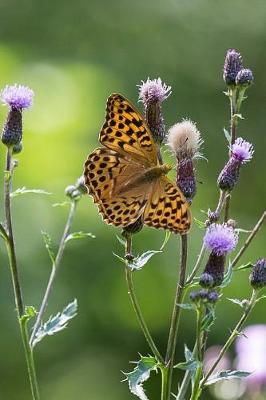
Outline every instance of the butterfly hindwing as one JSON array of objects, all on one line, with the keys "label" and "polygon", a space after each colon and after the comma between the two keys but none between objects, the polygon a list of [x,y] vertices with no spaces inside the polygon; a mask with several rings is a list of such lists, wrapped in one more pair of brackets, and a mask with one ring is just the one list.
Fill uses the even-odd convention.
[{"label": "butterfly hindwing", "polygon": [[146,124],[144,119],[131,103],[120,94],[112,94],[108,99],[106,109],[106,120],[101,130],[99,140],[105,146],[120,153],[129,155],[145,165],[157,165],[157,150],[150,131]]},{"label": "butterfly hindwing", "polygon": [[129,163],[129,161],[116,152],[105,148],[98,148],[91,153],[85,163],[85,169],[84,173],[85,179],[85,183],[94,200],[94,202],[98,204],[99,210],[106,222],[118,226],[125,226],[134,222],[143,212],[144,207],[147,201],[148,191],[130,190],[125,193],[120,193],[127,183],[137,175],[139,174],[142,167],[135,163]]},{"label": "butterfly hindwing", "polygon": [[188,203],[186,201],[183,195],[177,186],[170,181],[167,177],[163,176],[155,184],[152,192],[148,200],[144,213],[144,223],[149,226],[160,228],[167,229],[175,233],[184,233],[188,231],[190,227],[191,219]]}]

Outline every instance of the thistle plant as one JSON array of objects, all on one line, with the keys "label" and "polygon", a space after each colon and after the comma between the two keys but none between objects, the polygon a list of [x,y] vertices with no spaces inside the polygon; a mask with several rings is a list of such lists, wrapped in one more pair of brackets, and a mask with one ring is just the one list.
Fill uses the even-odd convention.
[{"label": "thistle plant", "polygon": [[[244,138],[244,132],[238,137],[238,122],[243,119],[241,108],[247,90],[254,81],[252,70],[243,67],[242,54],[232,49],[226,53],[223,77],[227,88],[225,92],[230,104],[230,127],[224,131],[227,146],[229,150],[228,157],[217,178],[218,200],[215,210],[206,210],[207,218],[204,222],[194,221],[202,231],[202,246],[192,268],[187,263],[190,232],[183,231],[175,232],[179,245],[178,275],[167,344],[165,350],[160,349],[146,322],[135,292],[134,278],[157,253],[163,252],[170,235],[171,222],[167,218],[171,213],[156,207],[159,212],[154,227],[162,227],[167,230],[164,243],[159,250],[149,250],[138,256],[134,256],[133,245],[135,234],[140,235],[144,224],[149,225],[154,214],[150,213],[150,219],[146,217],[145,211],[133,220],[129,220],[123,225],[121,217],[116,224],[116,218],[108,210],[108,204],[97,183],[90,182],[89,171],[97,169],[97,162],[103,149],[96,149],[86,163],[85,174],[86,184],[106,221],[118,226],[123,226],[122,236],[118,239],[125,249],[124,256],[115,255],[124,264],[128,293],[139,324],[148,344],[147,355],[138,360],[133,371],[125,373],[130,391],[141,400],[149,400],[143,385],[151,376],[152,371],[161,371],[161,400],[173,398],[177,400],[195,400],[205,398],[204,392],[208,387],[224,380],[247,377],[253,372],[249,370],[219,370],[219,364],[234,341],[241,336],[242,330],[256,304],[264,297],[261,292],[266,285],[265,258],[241,266],[241,258],[256,236],[265,220],[265,210],[252,230],[237,227],[237,215],[230,218],[230,199],[240,179],[240,170],[252,160],[254,152],[253,145]],[[165,143],[170,147],[176,162],[176,183],[193,211],[193,199],[196,194],[197,170],[197,159],[203,158],[201,148],[203,140],[195,123],[187,119],[177,123],[166,132],[162,110],[162,102],[170,97],[171,88],[159,79],[143,81],[139,87],[139,98],[144,106],[145,119],[157,148],[158,162],[163,166],[162,148]],[[235,271],[240,271],[251,269],[250,280],[247,284],[247,299],[229,299],[228,309],[236,304],[242,308],[243,312],[215,358],[208,367],[204,366],[204,356],[208,341],[209,334],[216,320],[216,306],[223,298],[223,290],[234,281]],[[181,330],[180,315],[186,311],[195,317],[195,346],[190,350],[184,343],[184,359],[176,360],[176,344]],[[115,112],[106,115],[115,121],[108,120],[103,127],[109,126],[109,132],[120,130],[118,137],[123,137],[123,125],[116,127]],[[238,250],[239,233],[247,231],[248,235],[243,245]],[[177,368],[183,371],[183,378],[178,383],[174,372]],[[125,107],[128,113],[135,111],[122,105],[118,113],[122,114]],[[115,158],[114,139],[105,145],[111,147]],[[131,190],[135,187],[130,178],[125,184]],[[107,130],[100,134],[101,143],[105,146],[104,140]],[[124,153],[130,150],[121,142],[119,145]],[[164,212],[165,222],[159,220],[159,216]],[[112,96],[106,109],[111,110]],[[115,188],[111,191],[114,201],[116,194]],[[127,192],[120,188],[119,191],[126,196]],[[118,205],[114,210],[120,210]],[[205,145],[209,145],[206,138]],[[141,179],[134,181],[141,183]]]},{"label": "thistle plant", "polygon": [[24,273],[20,269],[19,256],[16,249],[15,233],[13,228],[12,207],[12,198],[29,194],[48,195],[51,194],[41,189],[28,189],[24,187],[13,190],[13,182],[18,163],[14,156],[22,151],[23,129],[23,112],[32,106],[34,93],[31,89],[25,86],[15,84],[4,88],[1,92],[1,102],[10,108],[2,132],[1,139],[3,144],[2,149],[6,156],[5,169],[3,174],[4,184],[4,201],[3,206],[4,222],[0,224],[0,234],[6,246],[8,257],[19,329],[24,351],[32,399],[39,400],[40,394],[37,377],[36,365],[34,357],[35,347],[44,337],[52,335],[64,329],[68,323],[77,313],[77,300],[70,302],[62,311],[51,317],[45,323],[43,320],[47,305],[53,289],[56,275],[61,264],[65,246],[70,240],[85,237],[93,237],[92,233],[76,232],[71,232],[73,220],[79,200],[86,191],[83,181],[83,177],[78,179],[75,185],[69,186],[66,190],[67,201],[53,205],[64,205],[70,209],[60,243],[56,252],[51,238],[47,232],[42,232],[43,239],[52,265],[51,271],[46,290],[43,297],[40,301],[40,307],[25,305],[23,298],[23,290],[20,277]]}]

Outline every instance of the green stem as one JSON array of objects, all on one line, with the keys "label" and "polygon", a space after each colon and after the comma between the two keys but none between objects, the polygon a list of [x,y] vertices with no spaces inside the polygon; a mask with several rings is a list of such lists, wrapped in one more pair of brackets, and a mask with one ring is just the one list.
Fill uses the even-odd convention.
[{"label": "green stem", "polygon": [[10,195],[11,193],[13,168],[12,163],[12,149],[8,147],[6,155],[6,160],[4,182],[5,211],[6,223],[6,233],[7,231],[6,243],[8,255],[13,287],[14,296],[15,300],[17,315],[25,356],[28,374],[31,390],[33,400],[38,400],[40,399],[33,355],[28,339],[28,333],[27,326],[23,324],[24,304],[23,305],[22,293],[19,278],[16,255],[12,225],[11,208],[11,200]]},{"label": "green stem", "polygon": [[232,344],[238,335],[247,319],[249,316],[255,305],[257,296],[257,292],[253,289],[252,295],[249,301],[249,303],[240,319],[233,330],[227,341],[219,353],[219,354],[216,360],[210,368],[206,374],[204,378],[201,383],[201,388],[202,388],[217,366],[226,352]]},{"label": "green stem", "polygon": [[179,278],[177,285],[174,304],[171,321],[165,362],[169,371],[167,378],[167,395],[166,400],[170,399],[171,391],[173,370],[175,354],[177,338],[178,331],[181,312],[181,307],[178,305],[182,303],[184,294],[185,282],[186,278],[187,256],[187,234],[183,234],[185,235],[180,235],[181,241],[180,269]]},{"label": "green stem", "polygon": [[125,269],[126,277],[128,292],[131,302],[137,318],[143,333],[149,346],[157,360],[161,363],[165,362],[164,361],[150,333],[143,316],[136,296],[133,282],[132,271],[129,264],[130,257],[132,256],[131,252],[132,248],[132,239],[131,235],[127,235],[126,242],[126,249],[125,251],[127,260],[127,264]]},{"label": "green stem", "polygon": [[168,378],[169,369],[167,367],[163,366],[161,367],[160,368],[162,380],[161,387],[161,400],[167,400],[168,392],[167,386]]},{"label": "green stem", "polygon": [[197,313],[196,334],[196,342],[197,358],[199,362],[199,366],[197,368],[196,375],[194,381],[194,383],[191,396],[191,400],[195,400],[198,399],[197,394],[199,390],[200,382],[202,375],[202,362],[203,358],[202,349],[202,337],[201,326],[203,313],[202,306],[199,306],[201,307],[197,309]]},{"label": "green stem", "polygon": [[36,321],[34,325],[30,339],[30,345],[33,349],[33,346],[35,335],[40,326],[42,319],[48,303],[49,297],[53,288],[54,283],[57,273],[59,266],[61,262],[65,247],[67,238],[69,234],[73,221],[74,216],[76,209],[77,204],[77,200],[72,200],[67,220],[57,253],[55,260],[53,264],[51,272],[46,289],[38,314]]}]

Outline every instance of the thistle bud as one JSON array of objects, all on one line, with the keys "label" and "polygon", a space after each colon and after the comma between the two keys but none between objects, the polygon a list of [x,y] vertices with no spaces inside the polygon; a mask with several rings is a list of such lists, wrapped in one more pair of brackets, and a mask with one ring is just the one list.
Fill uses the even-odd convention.
[{"label": "thistle bud", "polygon": [[230,158],[224,167],[220,174],[218,178],[217,183],[220,189],[228,191],[232,190],[236,184],[239,178],[239,174],[241,165],[251,160],[254,152],[252,144],[246,141],[241,138],[237,138],[235,142],[231,147],[231,154]]},{"label": "thistle bud", "polygon": [[251,85],[254,81],[254,79],[252,71],[249,69],[242,69],[237,73],[236,80],[236,84],[239,86],[243,87],[247,87]]},{"label": "thistle bud", "polygon": [[154,139],[157,144],[160,145],[163,143],[165,136],[165,127],[161,107],[162,102],[170,96],[171,92],[171,87],[164,84],[160,78],[152,80],[148,78],[146,82],[142,81],[142,83],[139,87],[139,100],[143,102],[145,110],[145,115],[146,121],[152,133]]},{"label": "thistle bud", "polygon": [[17,143],[19,144],[14,145],[12,151],[13,149],[13,154],[18,154],[22,151],[23,147],[22,142]]},{"label": "thistle bud", "polygon": [[250,275],[250,282],[253,288],[255,289],[259,289],[264,287],[265,285],[266,287],[266,259],[259,259],[254,266]]},{"label": "thistle bud", "polygon": [[3,104],[8,105],[10,108],[2,133],[2,142],[8,147],[12,146],[17,145],[21,142],[22,136],[22,110],[28,108],[32,105],[33,91],[27,87],[19,85],[14,85],[12,86],[6,86],[2,91],[0,95],[1,100]]},{"label": "thistle bud", "polygon": [[124,229],[123,227],[122,235],[125,237],[129,236],[127,235],[135,234],[141,231],[143,227],[143,218],[141,215],[134,223],[127,225]]},{"label": "thistle bud", "polygon": [[222,225],[218,224],[211,224],[208,228],[204,237],[204,243],[205,247],[211,251],[211,252],[204,270],[200,278],[200,285],[209,288],[219,286],[223,281],[224,277],[225,263],[225,258],[226,254],[232,251],[235,247],[238,241],[238,236],[235,232],[233,228],[225,224]]},{"label": "thistle bud", "polygon": [[214,304],[217,301],[219,297],[217,292],[213,290],[211,291],[210,291],[206,289],[202,289],[198,291],[192,291],[190,294],[190,300],[198,305],[203,304],[201,303],[206,304],[210,303]]},{"label": "thistle bud", "polygon": [[226,54],[224,65],[223,78],[225,82],[228,86],[237,84],[236,83],[236,78],[238,73],[242,68],[243,67],[242,62],[242,58],[240,53],[233,49],[229,49]]},{"label": "thistle bud", "polygon": [[193,160],[200,156],[199,149],[203,141],[200,136],[200,133],[194,123],[189,120],[185,120],[180,123],[178,123],[169,129],[168,138],[168,145],[174,153],[177,159],[177,176],[176,181],[177,185],[181,190],[188,201],[191,201],[196,192],[196,181]]},{"label": "thistle bud", "polygon": [[71,199],[74,200],[78,200],[83,196],[81,195],[87,194],[87,189],[84,183],[84,179],[82,175],[80,178],[78,178],[75,184],[76,185],[70,185],[66,187],[65,191],[65,195]]}]

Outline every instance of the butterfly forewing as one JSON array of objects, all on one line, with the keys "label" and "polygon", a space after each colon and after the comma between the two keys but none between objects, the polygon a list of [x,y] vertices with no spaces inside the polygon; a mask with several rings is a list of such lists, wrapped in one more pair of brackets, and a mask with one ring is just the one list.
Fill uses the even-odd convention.
[{"label": "butterfly forewing", "polygon": [[170,181],[167,177],[163,176],[156,183],[151,194],[146,206],[144,214],[144,223],[149,226],[160,228],[167,229],[175,233],[184,233],[188,231],[190,227],[191,219],[190,212],[188,208],[188,204],[178,187]]},{"label": "butterfly forewing", "polygon": [[127,99],[118,94],[112,94],[108,99],[106,109],[106,120],[101,130],[99,140],[105,146],[122,154],[129,155],[140,163],[149,166],[157,164],[157,153],[155,144],[150,131],[141,115]]}]

